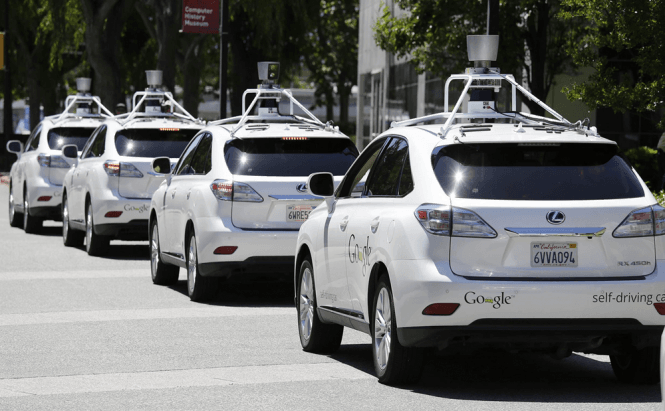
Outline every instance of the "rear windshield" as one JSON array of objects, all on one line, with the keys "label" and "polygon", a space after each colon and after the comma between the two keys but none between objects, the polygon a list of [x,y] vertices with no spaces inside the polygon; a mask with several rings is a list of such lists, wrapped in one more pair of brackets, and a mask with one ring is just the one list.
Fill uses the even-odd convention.
[{"label": "rear windshield", "polygon": [[642,187],[629,165],[617,155],[618,146],[607,144],[563,144],[458,144],[439,148],[434,151],[432,160],[435,173],[443,189],[449,196],[460,198],[505,200],[592,200],[634,198],[645,196]]},{"label": "rear windshield", "polygon": [[115,140],[116,148],[120,156],[139,157],[160,157],[179,158],[181,154],[189,142],[199,130],[195,129],[179,129],[169,128],[167,129],[130,129],[122,130],[116,133]]},{"label": "rear windshield", "polygon": [[238,175],[269,176],[306,176],[316,172],[330,172],[334,175],[344,175],[358,155],[358,151],[352,141],[346,138],[316,138],[300,140],[288,138],[251,138],[247,139],[235,139],[227,142],[225,149],[225,160],[231,172]]},{"label": "rear windshield", "polygon": [[54,128],[49,131],[47,137],[49,148],[55,150],[61,150],[63,146],[73,144],[77,145],[78,151],[82,151],[85,144],[92,133],[95,129],[94,127],[90,128],[74,127],[62,127],[58,128]]}]

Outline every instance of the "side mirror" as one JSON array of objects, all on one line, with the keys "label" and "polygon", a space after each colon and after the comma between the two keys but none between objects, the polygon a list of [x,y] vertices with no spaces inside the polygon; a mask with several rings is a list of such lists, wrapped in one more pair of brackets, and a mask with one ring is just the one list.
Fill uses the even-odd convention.
[{"label": "side mirror", "polygon": [[12,140],[7,142],[6,148],[8,152],[18,155],[23,151],[23,145],[20,141],[16,140]]},{"label": "side mirror", "polygon": [[62,147],[62,152],[63,156],[70,159],[74,159],[78,158],[78,148],[77,146],[73,144],[69,144]]},{"label": "side mirror", "polygon": [[155,173],[166,175],[171,173],[171,165],[170,158],[166,157],[159,157],[152,160],[152,167]]},{"label": "side mirror", "polygon": [[334,192],[334,180],[332,174],[323,172],[324,173],[315,173],[310,175],[307,182],[307,190],[313,195],[323,197],[329,197],[333,196]]}]

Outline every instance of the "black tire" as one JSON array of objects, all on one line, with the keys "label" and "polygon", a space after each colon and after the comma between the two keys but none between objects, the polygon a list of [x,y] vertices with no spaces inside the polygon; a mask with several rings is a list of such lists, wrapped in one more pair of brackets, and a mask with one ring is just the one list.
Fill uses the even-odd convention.
[{"label": "black tire", "polygon": [[66,194],[63,197],[62,203],[63,239],[63,244],[68,247],[78,247],[82,246],[85,238],[85,233],[81,231],[72,229],[71,225],[69,223],[69,217],[68,200]]},{"label": "black tire", "polygon": [[23,224],[23,228],[26,233],[35,234],[40,232],[43,224],[43,220],[37,217],[30,215],[29,208],[28,196],[27,191],[27,185],[24,189],[24,201]]},{"label": "black tire", "polygon": [[160,251],[158,228],[156,219],[151,224],[149,235],[151,259],[151,275],[153,283],[159,285],[170,285],[175,283],[178,281],[179,273],[179,267],[165,263],[161,260]]},{"label": "black tire", "polygon": [[337,324],[326,324],[321,321],[317,311],[316,292],[313,267],[309,260],[305,259],[300,266],[297,284],[297,294],[296,307],[298,314],[298,326],[300,341],[304,351],[315,353],[331,353],[337,351],[340,347],[343,335],[344,327]]},{"label": "black tire", "polygon": [[17,212],[14,201],[13,191],[13,187],[10,181],[9,188],[8,210],[9,214],[9,222],[11,227],[18,227],[16,228],[22,227],[23,219],[22,214]]},{"label": "black tire", "polygon": [[219,282],[217,278],[213,277],[205,277],[200,275],[196,238],[194,230],[192,228],[186,245],[187,281],[188,294],[191,301],[200,302],[209,301],[217,294]]},{"label": "black tire", "polygon": [[107,253],[110,241],[110,238],[106,236],[102,236],[95,233],[92,207],[91,203],[88,201],[85,208],[86,212],[86,252],[91,256],[102,256]]},{"label": "black tire", "polygon": [[378,281],[372,302],[371,323],[372,351],[375,371],[380,383],[391,385],[408,384],[417,382],[421,376],[424,356],[422,349],[402,346],[398,340],[393,296],[389,280],[384,274]]},{"label": "black tire", "polygon": [[612,368],[618,380],[625,383],[636,384],[657,384],[660,380],[659,370],[660,362],[660,347],[648,347],[640,349],[632,349],[628,354],[618,355],[610,355]]}]

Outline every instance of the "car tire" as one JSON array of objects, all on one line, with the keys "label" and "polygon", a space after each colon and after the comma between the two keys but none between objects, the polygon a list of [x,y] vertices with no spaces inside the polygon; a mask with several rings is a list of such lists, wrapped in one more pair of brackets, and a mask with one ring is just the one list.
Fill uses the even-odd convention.
[{"label": "car tire", "polygon": [[187,290],[191,301],[200,302],[208,301],[216,295],[218,290],[218,279],[213,277],[204,277],[200,275],[196,238],[194,230],[192,229],[188,240],[186,244],[187,250],[186,254],[187,276]]},{"label": "car tire", "polygon": [[380,383],[394,385],[415,383],[420,379],[423,365],[423,350],[419,348],[402,346],[398,339],[393,297],[389,279],[384,275],[378,281],[372,302],[372,313],[371,330],[373,359],[375,371]]},{"label": "car tire", "polygon": [[85,233],[77,230],[73,230],[69,222],[69,215],[68,200],[65,194],[62,201],[62,213],[63,229],[62,233],[63,237],[63,244],[68,247],[78,247],[82,246],[85,238]]},{"label": "car tire", "polygon": [[23,222],[22,215],[16,211],[14,200],[13,188],[10,182],[9,189],[8,209],[9,217],[9,222],[11,227],[21,227]]},{"label": "car tire", "polygon": [[322,322],[317,311],[316,292],[313,267],[310,260],[306,259],[302,262],[299,270],[296,307],[298,314],[298,327],[301,345],[304,351],[315,353],[331,353],[337,351],[340,347],[343,335],[344,327],[337,324],[327,324]]},{"label": "car tire", "polygon": [[91,202],[87,202],[86,207],[86,252],[91,256],[101,256],[107,254],[110,241],[109,237],[96,234],[94,228],[93,212]]},{"label": "car tire", "polygon": [[28,196],[27,191],[27,186],[24,189],[24,199],[23,226],[24,232],[32,234],[38,233],[41,229],[43,224],[43,220],[37,217],[30,215],[29,208]]},{"label": "car tire", "polygon": [[640,349],[631,349],[630,353],[619,355],[610,355],[612,368],[618,380],[625,383],[636,384],[657,384],[660,380],[659,370],[660,360],[660,347],[647,347]]},{"label": "car tire", "polygon": [[161,259],[160,254],[159,235],[157,222],[156,220],[151,223],[149,242],[150,240],[151,266],[151,274],[153,283],[157,285],[170,285],[175,283],[178,281],[179,273],[179,268],[180,267],[164,263]]}]

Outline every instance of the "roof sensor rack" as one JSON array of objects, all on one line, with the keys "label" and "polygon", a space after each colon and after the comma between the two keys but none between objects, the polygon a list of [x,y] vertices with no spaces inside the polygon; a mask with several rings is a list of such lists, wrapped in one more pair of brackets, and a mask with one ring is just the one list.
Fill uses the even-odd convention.
[{"label": "roof sensor rack", "polygon": [[[493,35],[470,36],[466,37],[469,60],[474,62],[474,67],[467,68],[464,74],[453,74],[446,80],[444,95],[444,108],[448,110],[449,104],[449,86],[452,81],[463,81],[465,86],[452,111],[448,111],[391,123],[391,127],[408,126],[431,121],[446,119],[445,123],[438,134],[444,139],[456,119],[509,119],[530,125],[560,127],[566,130],[574,130],[587,135],[596,135],[595,127],[589,128],[587,121],[570,122],[523,87],[517,83],[513,75],[500,73],[500,69],[491,67],[491,62],[496,60],[498,52],[499,36]],[[520,112],[517,111],[517,94],[518,90],[527,98],[533,101],[554,117],[554,119]],[[497,111],[495,105],[495,97],[500,88],[503,80],[510,84],[512,90],[511,111],[504,113]],[[468,112],[463,113],[459,111],[465,98],[471,89],[471,97],[468,103]]]},{"label": "roof sensor rack", "polygon": [[[146,70],[146,76],[148,87],[145,91],[138,91],[133,95],[131,112],[115,116],[117,120],[124,124],[137,119],[162,118],[174,118],[201,124],[205,124],[204,120],[196,119],[179,104],[173,97],[172,93],[161,89],[163,75],[161,70]],[[166,106],[170,107],[169,111],[165,112],[161,109]],[[143,111],[138,110],[143,106]],[[181,113],[176,112],[177,108]]]},{"label": "roof sensor rack", "polygon": [[[78,118],[109,118],[114,116],[102,103],[98,96],[93,96],[89,93],[91,86],[91,78],[76,78],[77,90],[77,94],[67,96],[65,102],[65,107],[62,113],[46,117],[48,119],[56,123],[64,120]],[[97,105],[97,113],[93,113],[92,109],[93,105]],[[75,109],[74,113],[69,111]]]},{"label": "roof sensor rack", "polygon": [[[208,122],[213,125],[220,125],[237,123],[230,133],[232,137],[249,121],[262,121],[296,123],[303,123],[311,127],[322,128],[327,131],[339,132],[339,127],[333,126],[332,122],[323,123],[300,103],[295,98],[290,90],[281,88],[275,84],[279,77],[279,70],[280,64],[276,62],[258,62],[259,79],[263,82],[255,89],[248,89],[243,93],[242,102],[242,115],[220,120]],[[289,100],[289,115],[279,113],[279,102],[284,98]],[[307,117],[302,117],[294,114],[294,105],[301,109]],[[256,94],[250,105],[246,107],[246,97],[249,94]],[[251,115],[252,111],[258,106],[258,115]]]}]

